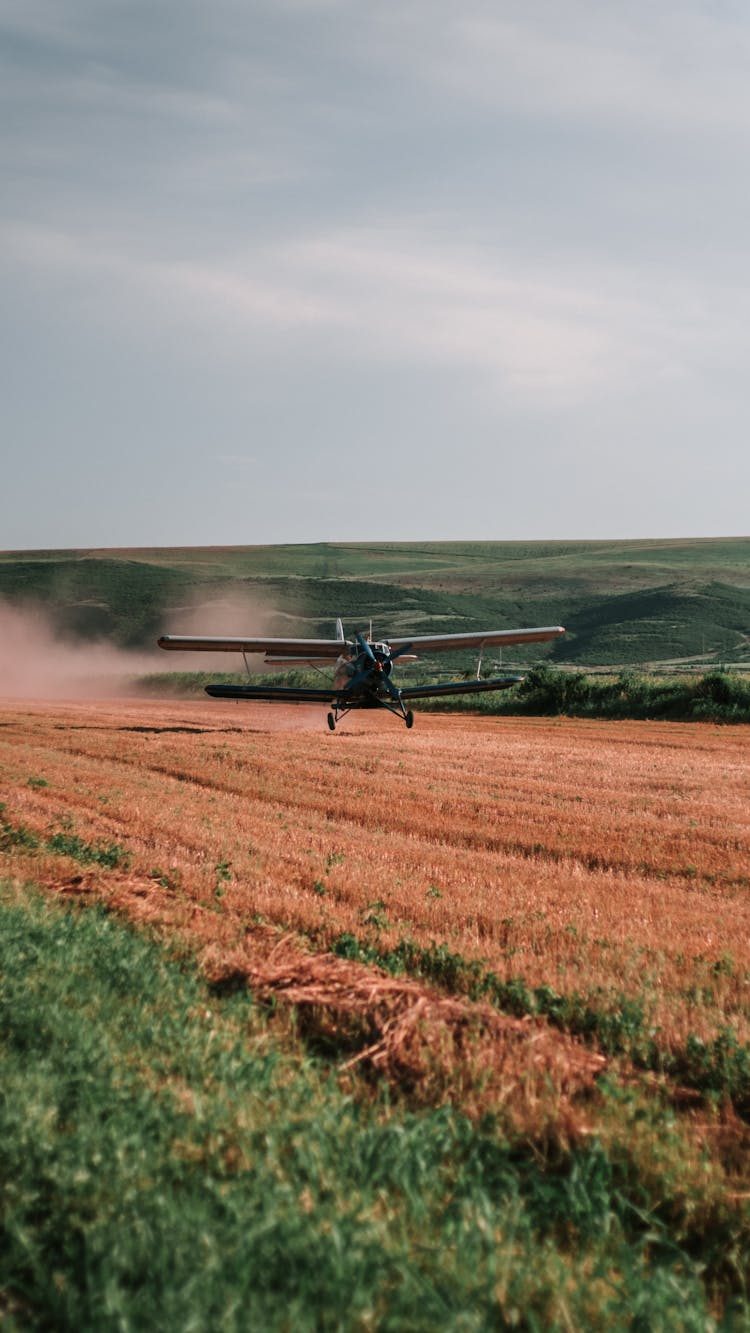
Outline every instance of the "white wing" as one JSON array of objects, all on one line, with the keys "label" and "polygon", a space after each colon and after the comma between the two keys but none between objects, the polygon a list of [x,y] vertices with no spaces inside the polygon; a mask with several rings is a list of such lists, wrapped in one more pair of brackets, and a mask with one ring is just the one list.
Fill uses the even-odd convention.
[{"label": "white wing", "polygon": [[487,648],[548,641],[566,633],[562,626],[511,630],[479,631],[464,633],[393,638],[389,640],[389,646],[394,651],[401,648],[412,648],[418,653]]},{"label": "white wing", "polygon": [[[257,637],[237,637],[164,635],[157,640],[160,647],[169,650],[201,652],[236,652],[246,654],[263,653],[277,659],[294,660],[299,663],[323,660],[335,660],[348,646],[342,639],[304,639]],[[492,630],[463,633],[392,638],[387,641],[391,650],[412,649],[418,654],[422,653],[507,646],[551,640],[565,633],[564,627],[557,626],[511,630]]]},{"label": "white wing", "polygon": [[157,640],[159,647],[169,650],[200,652],[234,652],[246,654],[265,653],[284,659],[295,659],[299,662],[318,660],[336,660],[347,645],[338,639],[324,640],[283,638],[196,636],[164,635]]}]

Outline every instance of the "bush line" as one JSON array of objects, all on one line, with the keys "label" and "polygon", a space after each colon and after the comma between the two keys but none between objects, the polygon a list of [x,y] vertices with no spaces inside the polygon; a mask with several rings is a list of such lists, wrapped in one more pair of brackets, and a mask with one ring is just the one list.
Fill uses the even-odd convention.
[{"label": "bush line", "polygon": [[[614,677],[599,677],[543,665],[530,670],[521,684],[500,697],[480,696],[478,700],[458,699],[451,705],[462,711],[480,711],[495,715],[548,716],[567,716],[621,720],[707,721],[733,723],[750,722],[750,679],[720,669],[701,676],[677,676],[653,677],[629,669],[621,671]],[[443,702],[427,702],[428,707],[444,707]]]},{"label": "bush line", "polygon": [[[522,684],[501,693],[419,701],[420,711],[449,711],[516,716],[568,716],[624,720],[709,721],[727,723],[750,722],[750,678],[719,669],[700,676],[651,676],[629,669],[604,677],[542,665],[529,670]],[[208,683],[237,684],[236,673],[156,673],[139,679],[137,683],[142,692],[157,696],[173,694],[200,694]],[[253,683],[286,686],[320,685],[320,678],[300,670],[253,678]],[[416,683],[416,677],[409,677],[409,683]]]}]

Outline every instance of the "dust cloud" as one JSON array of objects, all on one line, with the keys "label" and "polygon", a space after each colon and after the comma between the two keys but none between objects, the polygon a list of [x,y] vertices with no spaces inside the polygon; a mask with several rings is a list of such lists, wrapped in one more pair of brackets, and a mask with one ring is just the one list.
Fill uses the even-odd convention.
[{"label": "dust cloud", "polygon": [[125,650],[105,641],[84,642],[64,638],[53,624],[50,614],[43,608],[32,605],[11,605],[0,601],[0,697],[18,699],[83,699],[132,696],[136,691],[135,678],[139,675],[164,669],[165,655],[155,647],[153,652]]},{"label": "dust cloud", "polygon": [[[68,637],[55,625],[51,610],[40,605],[0,602],[0,699],[83,700],[132,697],[139,694],[138,678],[146,675],[179,672],[234,672],[246,677],[246,669],[241,653],[163,651],[154,643],[153,650],[127,650],[105,640],[85,641]],[[293,620],[264,603],[255,594],[213,589],[209,601],[204,590],[166,614],[161,632],[170,634],[240,637],[299,634],[299,620],[295,619],[291,629],[283,622]],[[250,655],[246,661],[251,671],[268,672],[261,655]],[[315,710],[308,716],[297,721],[306,726]]]},{"label": "dust cloud", "polygon": [[[230,591],[214,591],[209,600],[204,590],[197,591],[191,599],[168,613],[164,630],[166,634],[181,635],[237,637],[280,636],[289,635],[291,631],[283,626],[284,616],[259,598],[256,592],[244,593],[234,588]],[[240,672],[246,674],[242,654],[228,653],[160,651],[158,671]],[[247,657],[249,671],[268,672],[270,667],[263,665],[263,656],[254,654]]]}]

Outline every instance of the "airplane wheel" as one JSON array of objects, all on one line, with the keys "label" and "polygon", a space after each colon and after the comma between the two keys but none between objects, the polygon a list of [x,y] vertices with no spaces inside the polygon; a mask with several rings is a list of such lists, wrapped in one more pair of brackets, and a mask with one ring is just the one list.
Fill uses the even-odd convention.
[{"label": "airplane wheel", "polygon": [[413,726],[414,720],[414,713],[410,710],[405,713],[405,723],[408,730]]},{"label": "airplane wheel", "polygon": [[335,730],[336,724],[334,716],[332,712],[328,712],[327,717],[327,723],[329,728],[332,732]]}]

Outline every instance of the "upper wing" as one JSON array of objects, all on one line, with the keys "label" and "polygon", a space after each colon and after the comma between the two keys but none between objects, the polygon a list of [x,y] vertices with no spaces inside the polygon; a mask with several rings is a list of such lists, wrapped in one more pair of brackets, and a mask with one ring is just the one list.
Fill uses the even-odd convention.
[{"label": "upper wing", "polygon": [[271,653],[287,660],[294,657],[299,663],[317,660],[335,660],[346,648],[346,644],[339,639],[313,640],[315,639],[217,637],[165,635],[158,639],[159,647],[170,650],[254,653]]},{"label": "upper wing", "polygon": [[[335,660],[348,646],[340,639],[304,639],[257,637],[251,638],[165,635],[158,638],[160,648],[171,650],[222,652],[267,653],[286,660],[295,659],[299,663],[321,660]],[[388,640],[391,651],[413,648],[418,653],[505,646],[546,641],[564,634],[565,628],[559,626],[512,630],[480,631],[464,633],[393,638]]]},{"label": "upper wing", "polygon": [[511,630],[481,631],[474,632],[394,638],[389,639],[389,646],[394,651],[401,648],[412,648],[419,653],[490,647],[498,647],[546,641],[562,635],[566,632],[562,626]]}]

